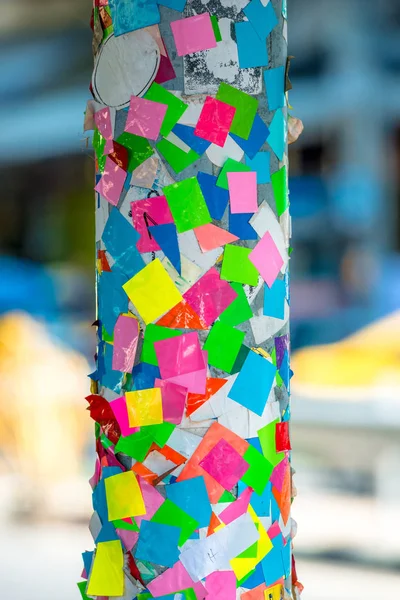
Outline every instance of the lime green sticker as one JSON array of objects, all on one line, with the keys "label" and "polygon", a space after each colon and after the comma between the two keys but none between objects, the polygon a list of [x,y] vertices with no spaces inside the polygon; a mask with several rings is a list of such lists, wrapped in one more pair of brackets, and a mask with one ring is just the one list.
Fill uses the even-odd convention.
[{"label": "lime green sticker", "polygon": [[217,186],[228,190],[228,184],[227,173],[232,172],[247,172],[252,171],[250,167],[242,163],[230,158],[229,157],[224,164],[219,174],[216,184]]},{"label": "lime green sticker", "polygon": [[174,219],[178,233],[183,233],[192,229],[211,222],[211,217],[200,186],[196,177],[192,177],[175,183],[164,188],[163,191]]},{"label": "lime green sticker", "polygon": [[258,282],[258,271],[249,259],[249,254],[251,253],[251,249],[229,244],[225,246],[225,248],[221,272],[221,279],[234,282],[256,286]]},{"label": "lime green sticker", "polygon": [[208,351],[208,363],[213,366],[226,372],[230,373],[235,363],[245,337],[245,333],[231,327],[217,320],[213,326],[204,345],[204,350]]},{"label": "lime green sticker", "polygon": [[253,313],[247,299],[243,286],[239,283],[232,282],[231,286],[237,294],[236,298],[225,310],[220,316],[219,319],[223,322],[233,327],[238,325],[248,320],[253,317]]},{"label": "lime green sticker", "polygon": [[268,482],[273,470],[273,465],[250,444],[243,457],[244,459],[250,466],[242,478],[243,482],[254,490],[256,494],[261,495],[263,492]]},{"label": "lime green sticker", "polygon": [[161,139],[156,145],[156,148],[176,173],[178,174],[201,157],[193,150],[191,148],[188,153],[166,139]]},{"label": "lime green sticker", "polygon": [[271,175],[271,181],[274,194],[277,212],[278,216],[282,215],[288,207],[289,203],[288,199],[287,178],[286,166],[283,166],[280,170]]},{"label": "lime green sticker", "polygon": [[138,532],[139,528],[136,522],[130,523],[121,519],[117,520],[112,521],[114,527],[120,529],[121,529]]},{"label": "lime green sticker", "polygon": [[170,500],[166,499],[156,512],[151,519],[152,522],[178,527],[181,531],[178,544],[180,547],[185,543],[199,526],[199,522],[197,521]]},{"label": "lime green sticker", "polygon": [[145,95],[144,98],[167,105],[168,107],[160,131],[161,135],[165,137],[170,133],[172,129],[187,109],[189,107],[183,101],[157,83],[153,82],[153,83]]},{"label": "lime green sticker", "polygon": [[167,339],[181,335],[180,331],[156,325],[151,323],[147,325],[144,336],[144,340],[141,357],[141,362],[143,362],[157,366],[158,362],[154,346],[154,342]]},{"label": "lime green sticker", "polygon": [[225,83],[221,83],[216,96],[217,99],[230,105],[235,107],[236,111],[230,130],[234,134],[247,140],[249,137],[257,111],[258,105],[258,100],[251,96]]},{"label": "lime green sticker", "polygon": [[272,422],[268,424],[257,432],[261,446],[263,454],[270,464],[274,467],[280,463],[285,457],[285,452],[276,453],[276,424],[280,422],[278,418]]}]

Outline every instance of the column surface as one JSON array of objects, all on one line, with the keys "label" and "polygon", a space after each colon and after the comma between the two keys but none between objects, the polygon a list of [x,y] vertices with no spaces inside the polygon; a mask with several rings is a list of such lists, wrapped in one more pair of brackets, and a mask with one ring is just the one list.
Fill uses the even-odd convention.
[{"label": "column surface", "polygon": [[96,423],[96,470],[90,482],[93,490],[93,513],[90,523],[95,549],[84,553],[83,581],[78,584],[82,597],[131,599],[157,597],[223,600],[270,600],[297,598],[302,586],[297,581],[292,553],[291,499],[289,286],[290,222],[287,183],[287,29],[286,0],[95,0],[92,22],[95,61],[85,127],[94,129],[93,143],[96,160],[96,270],[98,346],[88,410]]}]

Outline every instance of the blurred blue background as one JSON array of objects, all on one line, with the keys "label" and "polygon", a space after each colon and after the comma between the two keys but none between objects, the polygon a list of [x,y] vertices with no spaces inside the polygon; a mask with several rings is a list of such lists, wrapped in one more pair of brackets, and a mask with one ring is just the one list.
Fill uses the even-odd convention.
[{"label": "blurred blue background", "polygon": [[[293,509],[300,526],[298,538],[299,577],[306,585],[305,600],[372,600],[399,586],[400,545],[395,532],[399,530],[400,459],[399,356],[400,323],[395,316],[400,306],[400,2],[392,0],[289,0],[289,51],[292,56],[290,101],[293,114],[304,120],[305,132],[290,149],[290,192],[293,232],[291,271],[292,348],[300,353],[293,385],[293,442],[299,494]],[[74,585],[80,574],[79,552],[92,546],[84,521],[89,516],[89,488],[82,484],[91,469],[90,429],[83,402],[96,339],[90,326],[94,316],[94,163],[82,126],[92,68],[90,18],[90,3],[79,0],[1,0],[0,172],[1,189],[0,202],[0,374],[5,375],[2,385],[0,462],[2,529],[11,550],[0,562],[2,598],[78,598]],[[40,429],[48,418],[47,435],[61,415],[59,408],[50,419],[51,405],[68,379],[71,383],[61,401],[74,421],[49,439]],[[21,543],[34,556],[26,578],[21,578],[17,559]],[[377,327],[366,342],[349,343],[347,338],[371,324]],[[42,363],[49,361],[44,381],[49,398],[33,383]],[[54,452],[53,465],[47,465],[44,455]],[[388,363],[375,359],[388,353]],[[71,470],[61,468],[62,462],[69,462]],[[331,385],[336,368],[338,382]]]}]

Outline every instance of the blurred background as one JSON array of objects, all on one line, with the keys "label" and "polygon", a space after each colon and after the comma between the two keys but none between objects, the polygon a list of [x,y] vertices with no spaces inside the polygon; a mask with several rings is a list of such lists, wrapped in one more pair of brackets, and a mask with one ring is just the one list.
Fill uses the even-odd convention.
[{"label": "blurred background", "polygon": [[[294,58],[291,69],[293,114],[304,120],[305,132],[290,150],[293,229],[292,281],[293,405],[292,440],[298,495],[292,512],[299,525],[296,545],[299,576],[305,585],[304,600],[342,600],[394,598],[400,583],[400,316],[400,0],[289,0],[289,49]],[[90,491],[87,481],[93,467],[92,426],[85,410],[95,343],[94,320],[93,179],[94,163],[81,130],[92,66],[89,0],[0,0],[1,127],[0,132],[0,532],[3,542],[0,564],[0,596],[8,600],[71,600],[80,596],[75,584],[81,571],[80,552],[93,547],[86,523],[90,515]]]}]

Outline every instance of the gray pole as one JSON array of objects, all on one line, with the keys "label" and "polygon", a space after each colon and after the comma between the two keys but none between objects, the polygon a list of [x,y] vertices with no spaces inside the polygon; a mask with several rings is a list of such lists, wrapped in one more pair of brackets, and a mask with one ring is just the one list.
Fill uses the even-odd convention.
[{"label": "gray pole", "polygon": [[148,0],[96,0],[93,19],[95,64],[92,82],[93,101],[89,104],[85,122],[95,127],[94,148],[96,153],[97,369],[92,375],[91,415],[96,422],[96,469],[92,481],[94,510],[90,526],[96,550],[84,553],[84,581],[78,584],[83,598],[148,598],[180,593],[186,598],[233,600],[296,598],[301,588],[293,569],[291,499],[289,289],[290,222],[287,187],[286,0]]}]

